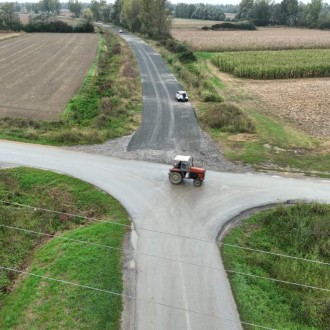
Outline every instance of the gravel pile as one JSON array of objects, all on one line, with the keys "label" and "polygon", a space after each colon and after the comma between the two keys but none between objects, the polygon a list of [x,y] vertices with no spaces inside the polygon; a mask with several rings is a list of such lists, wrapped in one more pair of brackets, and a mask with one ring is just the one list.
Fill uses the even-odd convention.
[{"label": "gravel pile", "polygon": [[115,157],[124,159],[145,161],[172,165],[175,156],[180,154],[183,155],[189,155],[193,156],[195,166],[203,167],[209,170],[225,172],[243,172],[252,171],[251,167],[243,166],[234,164],[225,159],[218,146],[212,141],[208,135],[204,133],[204,137],[206,142],[206,145],[202,152],[194,150],[183,150],[179,149],[163,150],[142,149],[130,151],[127,151],[127,146],[132,136],[131,135],[116,139],[110,140],[103,144],[67,147],[67,149]]}]

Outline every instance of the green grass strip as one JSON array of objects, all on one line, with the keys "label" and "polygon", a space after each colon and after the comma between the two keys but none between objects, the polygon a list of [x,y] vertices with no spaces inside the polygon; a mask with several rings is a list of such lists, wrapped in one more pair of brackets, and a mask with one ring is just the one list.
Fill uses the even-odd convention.
[{"label": "green grass strip", "polygon": [[[223,242],[253,249],[263,250],[280,254],[290,255],[329,263],[330,259],[329,239],[330,225],[330,206],[316,203],[308,204],[301,203],[290,207],[279,206],[273,210],[261,212],[244,221],[240,226],[233,229],[225,238]],[[259,278],[247,277],[228,273],[229,277],[242,320],[248,322],[279,329],[328,329],[330,324],[328,312],[330,306],[329,293],[265,280]],[[229,246],[223,246],[221,250],[226,269],[292,282],[330,289],[330,273],[329,266],[315,263],[309,263],[302,260],[295,260],[248,250],[237,249]]]},{"label": "green grass strip", "polygon": [[[24,168],[0,171],[0,199],[13,203],[27,204],[57,211],[82,215],[86,218],[48,212],[37,209],[25,208],[0,203],[0,224],[59,236],[51,239],[46,236],[0,226],[0,258],[2,266],[25,271],[47,277],[89,286],[122,294],[121,250],[127,226],[116,226],[106,222],[93,222],[89,217],[129,224],[128,215],[117,200],[88,184],[74,178],[49,172]],[[119,329],[122,306],[121,297],[104,292],[95,291],[26,275],[18,276],[17,272],[0,270],[0,329]],[[86,244],[77,241],[88,241],[98,245]],[[116,249],[110,249],[99,245],[111,246]]]}]

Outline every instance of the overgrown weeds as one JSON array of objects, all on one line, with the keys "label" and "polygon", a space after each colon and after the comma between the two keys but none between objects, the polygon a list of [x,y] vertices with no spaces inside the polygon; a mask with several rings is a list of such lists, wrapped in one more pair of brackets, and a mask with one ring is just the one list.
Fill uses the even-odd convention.
[{"label": "overgrown weeds", "polygon": [[254,123],[245,113],[234,104],[226,103],[220,103],[211,106],[204,114],[203,121],[208,126],[213,129],[217,129],[223,132],[238,133],[254,133],[256,132]]},{"label": "overgrown weeds", "polygon": [[[288,207],[280,205],[273,210],[266,211],[255,215],[230,232],[223,242],[248,248],[252,250],[236,249],[226,245],[222,247],[222,255],[227,269],[321,288],[329,289],[330,278],[329,265],[309,262],[302,260],[282,257],[251,251],[255,249],[328,263],[330,262],[330,247],[329,243],[330,227],[330,206],[317,203],[307,204],[302,202],[296,205]],[[280,329],[328,329],[330,325],[329,315],[330,301],[328,292],[281,283],[229,273],[229,277],[240,312],[242,321]]]}]

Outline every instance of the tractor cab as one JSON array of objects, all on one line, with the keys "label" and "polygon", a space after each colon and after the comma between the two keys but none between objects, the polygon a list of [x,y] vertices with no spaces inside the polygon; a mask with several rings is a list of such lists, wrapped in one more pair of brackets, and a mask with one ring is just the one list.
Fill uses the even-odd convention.
[{"label": "tractor cab", "polygon": [[169,172],[169,179],[172,184],[177,184],[181,183],[183,179],[193,179],[194,186],[200,186],[205,178],[205,169],[196,167],[193,166],[193,156],[188,156],[178,155],[174,158],[173,167]]}]

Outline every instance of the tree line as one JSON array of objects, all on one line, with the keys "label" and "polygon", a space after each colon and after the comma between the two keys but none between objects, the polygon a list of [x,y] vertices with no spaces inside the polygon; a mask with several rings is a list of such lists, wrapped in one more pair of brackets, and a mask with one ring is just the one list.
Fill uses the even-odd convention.
[{"label": "tree line", "polygon": [[253,20],[256,25],[280,25],[304,27],[312,28],[329,29],[330,27],[330,8],[329,4],[325,3],[321,0],[313,0],[309,3],[305,4],[296,0],[283,0],[279,3],[275,3],[270,0],[242,0],[239,5],[239,10],[236,16],[237,19],[242,19]]},{"label": "tree line", "polygon": [[311,0],[311,2],[306,4],[297,0],[282,0],[279,4],[272,0],[242,0],[238,6],[232,5],[218,5],[192,4],[180,3],[174,6],[174,16],[180,18],[202,19],[209,20],[225,20],[225,13],[236,13],[234,21],[243,20],[249,20],[259,26],[274,25],[281,25],[302,27],[326,29],[330,29],[330,5],[322,0]]},{"label": "tree line", "polygon": [[[59,0],[42,0],[37,3],[27,3],[23,4],[8,2],[0,4],[0,29],[16,31],[22,30],[28,32],[94,32],[94,27],[92,23],[93,19],[93,15],[89,8],[82,9],[81,6],[79,14],[80,19],[76,21],[75,25],[71,25],[58,19],[61,7]],[[29,22],[26,24],[22,24],[19,17],[19,12],[22,11],[29,12]],[[77,3],[77,0],[69,0],[69,4],[74,1]]]},{"label": "tree line", "polygon": [[[83,3],[76,0],[70,0],[65,4],[59,2],[59,0],[42,0],[37,3],[6,3],[0,6],[0,27],[16,30],[22,28],[18,15],[18,12],[23,8],[30,13],[31,18],[30,23],[36,21],[44,23],[50,21],[54,21],[54,17],[58,15],[61,8],[66,8],[70,10],[76,18],[81,18],[89,23],[93,21],[112,22],[125,28],[133,32],[140,32],[154,38],[166,38],[170,36],[170,28],[173,9],[170,3],[166,0],[117,0],[113,3],[108,3],[104,0],[92,0],[90,4]],[[69,32],[67,31],[56,31],[59,32]],[[62,23],[55,23],[63,25]]]},{"label": "tree line", "polygon": [[238,7],[233,5],[212,5],[200,3],[201,4],[192,4],[180,3],[175,6],[174,12],[174,16],[178,18],[198,19],[209,20],[219,20],[217,21],[225,20],[225,12],[229,12],[234,13],[236,12]]}]

